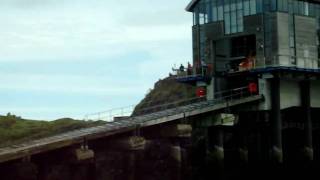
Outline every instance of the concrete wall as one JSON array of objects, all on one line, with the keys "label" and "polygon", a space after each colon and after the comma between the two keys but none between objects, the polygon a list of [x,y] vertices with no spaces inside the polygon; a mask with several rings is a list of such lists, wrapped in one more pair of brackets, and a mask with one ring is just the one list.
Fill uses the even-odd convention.
[{"label": "concrete wall", "polygon": [[291,62],[289,46],[289,15],[286,13],[277,13],[277,35],[278,43],[277,41],[278,46],[277,53],[279,55],[278,58],[278,64],[284,66],[290,66],[292,65]]},{"label": "concrete wall", "polygon": [[295,16],[295,23],[296,43],[296,47],[297,63],[298,67],[309,68],[317,68],[318,66],[317,58],[318,58],[317,42],[316,23],[316,19],[311,17],[301,16]]},{"label": "concrete wall", "polygon": [[301,105],[300,96],[300,91],[299,82],[294,80],[281,80],[280,83],[280,93],[281,93],[280,97],[281,105],[281,109],[285,109],[290,107],[299,106]]},{"label": "concrete wall", "polygon": [[[281,80],[280,83],[280,101],[281,109],[287,109],[285,108],[300,106],[301,103],[300,98],[300,91],[299,82],[294,80]],[[265,99],[265,101],[261,102],[259,108],[261,110],[271,110],[271,92],[270,79],[273,75],[269,75],[267,78],[268,75],[264,75],[265,78],[261,79],[259,79],[259,92],[264,95]]]},{"label": "concrete wall", "polygon": [[277,28],[278,26],[276,13],[265,13],[264,18],[264,25],[265,39],[264,43],[265,57],[266,65],[271,65],[275,63],[276,62],[277,64],[277,58],[276,58],[278,49],[278,45],[277,41],[278,37]]}]

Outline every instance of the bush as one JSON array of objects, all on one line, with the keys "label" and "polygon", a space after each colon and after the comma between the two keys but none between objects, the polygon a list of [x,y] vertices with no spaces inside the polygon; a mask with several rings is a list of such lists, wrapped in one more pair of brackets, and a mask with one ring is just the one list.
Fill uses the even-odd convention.
[{"label": "bush", "polygon": [[18,120],[21,118],[14,115],[11,115],[9,112],[6,116],[0,117],[0,127],[5,128],[11,128],[15,123],[16,125],[17,120]]}]

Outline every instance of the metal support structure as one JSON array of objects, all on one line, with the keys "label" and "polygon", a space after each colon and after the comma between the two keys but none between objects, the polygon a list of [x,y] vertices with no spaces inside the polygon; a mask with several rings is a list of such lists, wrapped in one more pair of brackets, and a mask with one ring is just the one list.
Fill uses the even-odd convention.
[{"label": "metal support structure", "polygon": [[271,81],[271,106],[272,104],[271,111],[271,115],[272,143],[271,156],[271,160],[277,163],[282,163],[283,161],[282,140],[282,120],[281,116],[280,95],[280,81],[279,77],[274,77]]},{"label": "metal support structure", "polygon": [[305,134],[303,154],[305,160],[313,160],[314,155],[313,150],[313,146],[312,127],[311,112],[310,93],[310,82],[309,80],[305,80],[300,83],[301,95],[301,105],[303,110],[304,124],[304,134]]}]

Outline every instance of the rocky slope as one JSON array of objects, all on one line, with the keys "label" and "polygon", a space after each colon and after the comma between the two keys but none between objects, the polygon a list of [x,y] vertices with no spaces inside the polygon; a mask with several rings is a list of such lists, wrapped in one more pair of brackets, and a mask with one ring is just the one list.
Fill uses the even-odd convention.
[{"label": "rocky slope", "polygon": [[195,98],[195,94],[196,88],[193,86],[187,84],[183,84],[178,82],[175,80],[175,76],[171,76],[164,79],[160,79],[159,81],[155,83],[154,87],[145,97],[135,108],[133,115],[143,114],[146,113],[158,110],[160,110],[166,107],[162,105],[166,105],[174,102],[181,101],[188,99]]}]

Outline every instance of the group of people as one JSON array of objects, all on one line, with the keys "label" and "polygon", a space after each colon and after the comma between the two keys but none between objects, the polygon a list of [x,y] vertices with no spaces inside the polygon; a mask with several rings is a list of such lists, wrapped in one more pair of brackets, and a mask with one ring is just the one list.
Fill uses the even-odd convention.
[{"label": "group of people", "polygon": [[[210,70],[211,67],[208,65],[207,64],[205,61],[201,60],[199,66],[199,63],[195,64],[196,70],[195,68],[196,74],[208,75],[207,74]],[[185,74],[190,75],[194,74],[193,73],[193,67],[190,63],[189,61],[186,69],[183,64],[181,64],[178,70],[180,74],[186,73],[184,72],[186,71],[187,73]]]},{"label": "group of people", "polygon": [[[186,71],[187,69],[187,75],[192,75],[192,66],[188,61],[188,65]],[[185,68],[182,63],[179,68],[180,73],[181,72],[184,72],[185,70]]]}]

